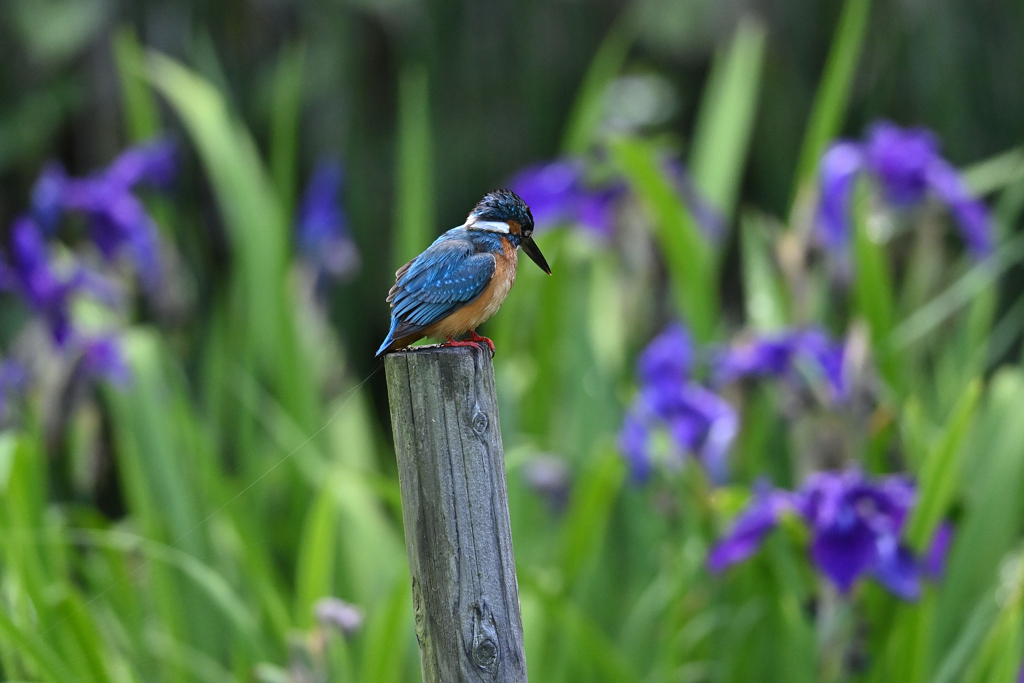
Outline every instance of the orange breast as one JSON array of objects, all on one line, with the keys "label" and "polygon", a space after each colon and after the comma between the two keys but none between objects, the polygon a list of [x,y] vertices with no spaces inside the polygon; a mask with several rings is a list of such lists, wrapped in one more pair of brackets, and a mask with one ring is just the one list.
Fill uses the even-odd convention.
[{"label": "orange breast", "polygon": [[425,336],[440,338],[455,337],[475,329],[496,312],[504,301],[514,283],[517,264],[517,251],[507,239],[502,239],[503,252],[495,255],[496,265],[494,274],[486,289],[473,301],[425,330]]}]

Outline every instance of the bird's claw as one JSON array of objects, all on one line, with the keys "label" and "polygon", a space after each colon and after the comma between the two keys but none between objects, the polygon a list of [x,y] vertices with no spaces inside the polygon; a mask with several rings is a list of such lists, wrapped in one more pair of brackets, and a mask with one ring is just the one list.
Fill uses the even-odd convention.
[{"label": "bird's claw", "polygon": [[448,347],[473,347],[480,348],[481,342],[487,346],[490,350],[492,359],[495,354],[495,347],[492,341],[488,338],[478,335],[473,331],[469,340],[462,341],[449,338],[447,342],[441,346]]},{"label": "bird's claw", "polygon": [[486,337],[477,334],[475,330],[472,330],[470,340],[475,343],[483,342],[490,348],[492,359],[495,354],[495,346],[492,340]]}]

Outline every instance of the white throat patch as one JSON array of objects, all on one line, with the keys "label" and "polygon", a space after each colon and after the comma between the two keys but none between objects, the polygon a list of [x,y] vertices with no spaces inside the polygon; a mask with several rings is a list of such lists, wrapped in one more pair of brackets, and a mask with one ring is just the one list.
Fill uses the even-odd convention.
[{"label": "white throat patch", "polygon": [[467,221],[466,226],[467,229],[481,230],[486,231],[505,234],[509,234],[510,229],[508,223],[503,221]]}]

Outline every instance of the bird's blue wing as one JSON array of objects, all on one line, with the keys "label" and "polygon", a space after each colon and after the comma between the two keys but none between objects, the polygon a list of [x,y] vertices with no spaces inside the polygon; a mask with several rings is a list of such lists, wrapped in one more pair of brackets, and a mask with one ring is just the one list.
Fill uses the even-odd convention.
[{"label": "bird's blue wing", "polygon": [[388,298],[392,305],[392,315],[410,333],[417,329],[423,329],[444,318],[479,296],[491,280],[496,268],[495,256],[486,252],[477,252],[473,242],[453,236],[446,239],[443,237],[399,271],[397,281]]}]

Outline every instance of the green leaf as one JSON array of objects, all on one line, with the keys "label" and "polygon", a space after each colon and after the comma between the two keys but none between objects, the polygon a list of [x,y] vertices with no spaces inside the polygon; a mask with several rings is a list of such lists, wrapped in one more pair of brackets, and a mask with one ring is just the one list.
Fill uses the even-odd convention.
[{"label": "green leaf", "polygon": [[610,682],[631,683],[639,680],[639,676],[631,668],[622,656],[613,642],[594,624],[592,619],[567,600],[556,599],[552,602],[554,607],[552,611],[560,626],[559,631],[564,635],[563,650],[566,655],[568,672],[580,670],[592,674],[587,678],[566,676],[570,680],[597,680]]},{"label": "green leaf", "polygon": [[979,416],[973,438],[966,442],[968,459],[961,467],[964,517],[958,523],[942,586],[935,628],[936,652],[948,652],[958,638],[976,605],[985,600],[997,581],[999,563],[1019,542],[1024,504],[1024,421],[1019,419],[1020,406],[1024,404],[1024,377],[1017,368],[999,371],[992,379],[983,410]]},{"label": "green leaf", "polygon": [[134,30],[129,26],[123,26],[115,32],[112,42],[114,56],[117,64],[120,83],[124,117],[130,140],[137,142],[151,138],[159,133],[160,123],[156,100],[145,78],[145,56]]},{"label": "green leaf", "polygon": [[1024,180],[1024,148],[1017,147],[961,169],[962,177],[970,192],[976,196],[983,196],[1002,189],[1010,185]]},{"label": "green leaf", "polygon": [[975,607],[955,643],[948,649],[936,668],[934,676],[930,679],[930,683],[954,683],[959,680],[962,672],[969,660],[970,655],[978,651],[981,642],[997,613],[997,606],[992,593],[984,596]]},{"label": "green leaf", "polygon": [[957,312],[972,302],[996,281],[1009,268],[1024,259],[1024,238],[1018,237],[1001,245],[993,255],[973,266],[945,290],[916,311],[892,330],[890,341],[893,348],[900,349],[908,347],[931,332]]},{"label": "green leaf", "polygon": [[893,350],[889,342],[889,336],[894,325],[896,302],[889,261],[883,245],[873,240],[869,233],[868,226],[867,190],[861,183],[855,194],[854,277],[854,299],[857,312],[865,319],[869,326],[873,351],[877,356],[879,365],[885,377],[892,386],[900,387],[904,369],[895,362]]},{"label": "green leaf", "polygon": [[15,646],[21,656],[30,663],[45,680],[54,683],[68,683],[77,679],[75,675],[66,667],[64,663],[45,640],[40,636],[23,630],[14,623],[6,610],[0,610],[0,636]]},{"label": "green leaf", "polygon": [[760,23],[745,17],[739,24],[730,47],[716,55],[698,113],[690,162],[690,168],[696,185],[729,222],[732,218],[745,165],[756,112],[765,42],[765,27]]},{"label": "green leaf", "polygon": [[599,129],[605,113],[605,97],[608,87],[621,71],[635,40],[636,22],[624,16],[615,23],[601,44],[584,77],[569,116],[562,144],[562,151],[568,155],[578,156],[587,153],[597,140]]},{"label": "green leaf", "polygon": [[147,70],[151,82],[168,100],[182,119],[194,142],[209,176],[235,252],[240,260],[239,268],[248,310],[246,321],[258,352],[267,363],[275,361],[283,306],[282,283],[289,249],[287,224],[252,138],[228,107],[224,98],[208,81],[171,59],[158,53],[149,52]]},{"label": "green leaf", "polygon": [[[227,348],[220,350],[229,362],[253,366],[253,374],[273,387],[277,398],[308,434],[321,426],[309,369],[298,351],[294,314],[286,279],[290,248],[290,225],[251,136],[237,116],[229,110],[225,97],[207,80],[161,53],[149,52],[147,63],[148,78],[181,118],[194,143],[212,185],[236,261],[232,263],[230,293],[225,329],[214,338]],[[251,450],[243,444],[243,454]],[[234,428],[245,429],[242,423]]]},{"label": "green leaf", "polygon": [[431,242],[436,234],[434,200],[433,136],[431,124],[428,71],[423,64],[405,66],[400,74],[398,103],[395,236],[392,264],[397,269],[423,251]]},{"label": "green leaf", "polygon": [[625,479],[626,471],[622,458],[615,452],[605,452],[582,477],[577,486],[565,518],[562,547],[562,565],[565,581],[570,585],[587,562],[596,557],[604,540],[613,505],[618,496]]},{"label": "green leaf", "polygon": [[1004,579],[996,594],[1002,598],[1002,606],[998,615],[962,680],[968,683],[1013,683],[1018,680],[1021,664],[1021,652],[1024,645],[1024,605],[1022,601],[1024,595],[1024,562],[1018,552],[1005,563],[1003,570]]},{"label": "green leaf", "polygon": [[273,105],[271,116],[269,156],[270,171],[280,202],[282,213],[290,217],[294,212],[297,177],[296,169],[299,151],[299,135],[300,117],[303,100],[303,78],[305,63],[305,49],[301,46],[284,48],[278,62],[272,84]]},{"label": "green leaf", "polygon": [[929,662],[931,628],[935,618],[935,598],[934,591],[930,586],[924,588],[924,593],[917,603],[898,603],[887,623],[888,634],[885,653],[873,668],[872,680],[881,683],[889,681],[899,681],[909,683],[922,683],[925,679]]},{"label": "green leaf", "polygon": [[74,663],[73,667],[82,679],[102,683],[112,680],[102,657],[105,650],[95,623],[87,610],[84,601],[72,590],[66,590],[55,611],[55,615],[59,621],[47,635],[56,641],[55,635],[63,642],[63,649],[67,660]]},{"label": "green leaf", "polygon": [[318,599],[333,595],[337,528],[337,513],[329,481],[324,483],[310,507],[302,534],[296,562],[296,577],[295,622],[300,627],[311,627],[314,618],[313,607]]},{"label": "green leaf", "polygon": [[785,286],[777,272],[771,247],[768,218],[752,212],[743,212],[740,222],[740,236],[742,275],[747,322],[757,331],[768,332],[781,330],[786,325],[788,318],[786,292]]},{"label": "green leaf", "polygon": [[918,499],[908,523],[906,535],[909,544],[917,552],[924,552],[937,528],[942,521],[957,490],[963,458],[963,445],[975,412],[981,392],[981,381],[976,379],[969,384],[946,421],[945,426],[927,455],[918,472]]},{"label": "green leaf", "polygon": [[259,651],[257,622],[243,600],[235,593],[227,579],[210,566],[192,555],[177,548],[126,532],[89,530],[75,530],[74,536],[77,542],[116,549],[126,552],[138,552],[147,558],[174,567],[191,580],[192,584],[201,590],[209,601],[228,621],[235,629],[232,640]]},{"label": "green leaf", "polygon": [[365,628],[363,654],[360,681],[371,681],[382,683],[399,683],[410,679],[406,674],[410,666],[410,656],[415,648],[412,599],[408,573],[396,580],[388,598],[368,618]]},{"label": "green leaf", "polygon": [[828,143],[840,133],[853,87],[854,78],[866,33],[872,0],[846,0],[840,17],[821,81],[815,96],[801,149],[794,188],[794,205],[803,189],[812,183],[818,163]]},{"label": "green leaf", "polygon": [[699,341],[711,341],[718,318],[718,279],[713,250],[702,235],[695,219],[662,168],[659,148],[648,142],[620,136],[610,141],[610,150],[613,161],[623,174],[627,182],[649,211],[654,222],[655,236],[667,263],[673,294],[679,311],[690,325]]}]

